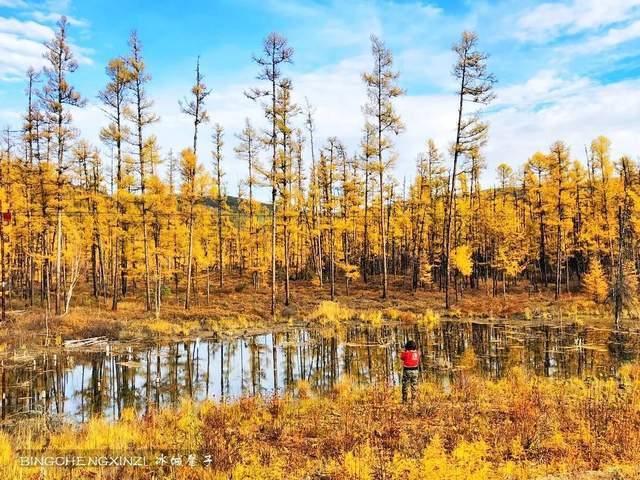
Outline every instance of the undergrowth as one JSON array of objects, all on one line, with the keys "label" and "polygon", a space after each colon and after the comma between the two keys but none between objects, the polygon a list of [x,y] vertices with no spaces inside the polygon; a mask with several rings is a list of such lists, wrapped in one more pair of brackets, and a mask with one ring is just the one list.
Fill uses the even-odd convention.
[{"label": "undergrowth", "polygon": [[[430,479],[639,478],[640,468],[640,365],[623,366],[618,380],[548,379],[528,376],[521,368],[514,369],[504,380],[494,382],[463,372],[446,392],[435,382],[421,382],[415,403],[411,407],[400,403],[398,389],[385,386],[356,387],[348,377],[338,380],[330,396],[314,397],[304,381],[291,395],[281,398],[242,398],[230,403],[207,402],[197,405],[185,400],[177,410],[151,411],[139,418],[127,409],[116,424],[96,417],[81,427],[67,426],[56,428],[26,425],[0,434],[0,478],[78,479],[82,478],[269,479]],[[35,468],[18,466],[18,452],[28,448],[32,455],[53,455],[60,451],[77,453],[164,452],[186,460],[190,453],[199,458],[195,466],[155,465],[153,456],[146,467],[95,467]],[[202,464],[206,454],[211,462],[209,466]]]}]

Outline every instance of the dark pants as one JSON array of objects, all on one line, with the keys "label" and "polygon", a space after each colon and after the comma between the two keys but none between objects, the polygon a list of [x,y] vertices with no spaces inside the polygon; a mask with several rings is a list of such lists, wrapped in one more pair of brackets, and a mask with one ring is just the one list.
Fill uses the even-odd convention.
[{"label": "dark pants", "polygon": [[415,399],[416,395],[418,379],[418,369],[404,369],[402,379],[402,402],[405,403],[407,402],[407,398],[408,390],[411,389],[411,403]]}]

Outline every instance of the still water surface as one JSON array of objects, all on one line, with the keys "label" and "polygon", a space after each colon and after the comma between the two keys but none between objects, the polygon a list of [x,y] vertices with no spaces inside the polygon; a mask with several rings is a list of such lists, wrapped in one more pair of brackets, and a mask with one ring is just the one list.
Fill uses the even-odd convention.
[{"label": "still water surface", "polygon": [[317,395],[327,392],[342,375],[349,374],[359,383],[399,383],[401,367],[396,356],[408,338],[416,339],[422,352],[422,375],[447,386],[462,369],[470,369],[489,378],[503,378],[513,366],[520,366],[537,375],[559,377],[615,376],[620,366],[637,358],[640,351],[640,334],[635,330],[576,325],[534,325],[444,321],[432,330],[411,326],[385,326],[378,328],[355,325],[343,328],[339,331],[305,328],[219,340],[212,339],[183,341],[165,345],[129,347],[124,350],[110,347],[91,352],[71,351],[44,354],[4,363],[0,385],[2,389],[1,417],[4,421],[26,415],[47,413],[80,423],[97,414],[117,419],[125,407],[131,407],[142,413],[150,407],[176,405],[185,395],[196,399],[231,400],[243,395],[267,395],[294,392],[297,381],[305,379]]}]

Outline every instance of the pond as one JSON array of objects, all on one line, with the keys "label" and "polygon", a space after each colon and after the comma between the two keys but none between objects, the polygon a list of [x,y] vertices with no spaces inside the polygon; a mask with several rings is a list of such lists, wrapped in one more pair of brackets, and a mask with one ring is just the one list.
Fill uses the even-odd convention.
[{"label": "pond", "polygon": [[69,351],[50,353],[3,362],[0,383],[2,390],[1,417],[4,422],[26,415],[52,414],[73,422],[84,422],[96,413],[116,420],[125,408],[133,408],[141,414],[151,407],[176,405],[185,395],[199,401],[208,398],[226,401],[245,395],[267,395],[294,392],[298,380],[306,380],[315,394],[327,393],[341,376],[348,374],[359,384],[383,383],[398,384],[402,368],[396,357],[408,338],[416,340],[422,352],[422,376],[439,382],[445,388],[464,369],[495,379],[501,378],[518,365],[537,375],[559,377],[615,376],[621,365],[636,359],[640,350],[640,335],[637,330],[578,325],[489,323],[478,321],[443,321],[432,329],[403,325],[375,327],[358,325],[343,326],[339,330],[295,327],[282,331],[224,339],[198,339],[162,345],[127,347],[123,350],[110,347],[91,352]]}]

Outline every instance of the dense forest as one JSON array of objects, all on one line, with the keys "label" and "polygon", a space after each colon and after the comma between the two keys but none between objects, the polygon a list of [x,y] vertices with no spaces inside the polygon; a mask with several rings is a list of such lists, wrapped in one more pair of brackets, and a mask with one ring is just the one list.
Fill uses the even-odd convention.
[{"label": "dense forest", "polygon": [[[371,69],[361,74],[368,101],[362,108],[365,118],[359,152],[349,153],[338,137],[316,138],[313,101],[296,98],[293,82],[287,75],[296,54],[282,34],[269,34],[255,57],[256,87],[246,92],[247,102],[259,102],[265,118],[248,119],[242,132],[226,132],[223,125],[210,125],[209,89],[197,63],[192,87],[179,106],[193,123],[193,143],[179,152],[162,152],[149,127],[159,120],[147,91],[151,76],[145,64],[143,44],[134,32],[129,39],[129,50],[108,62],[104,87],[98,94],[105,115],[100,147],[87,143],[73,122],[72,111],[85,105],[85,97],[72,86],[77,63],[68,41],[68,22],[62,17],[55,37],[46,43],[47,68],[27,71],[23,122],[5,130],[0,161],[0,209],[3,213],[2,272],[6,298],[61,314],[72,306],[79,283],[106,308],[117,310],[119,301],[132,295],[143,300],[147,310],[159,315],[164,301],[180,301],[184,308],[215,301],[215,290],[233,277],[243,279],[248,288],[271,289],[271,309],[294,302],[289,282],[308,280],[326,288],[332,298],[350,293],[350,283],[358,281],[379,289],[383,299],[393,294],[393,288],[441,290],[447,308],[467,292],[478,289],[496,297],[516,288],[555,290],[555,297],[583,288],[596,303],[611,302],[617,318],[634,303],[637,288],[640,175],[638,162],[628,157],[612,158],[610,141],[604,136],[587,140],[584,152],[572,151],[560,140],[534,153],[516,169],[504,163],[497,167],[495,188],[480,184],[486,164],[483,154],[489,130],[481,111],[493,101],[495,79],[474,33],[465,32],[453,47],[457,59],[451,71],[457,82],[458,112],[451,145],[436,145],[427,132],[411,181],[394,178],[394,139],[404,128],[393,103],[403,93],[391,52],[380,38],[371,36]],[[242,161],[247,168],[243,183],[231,192],[224,179],[225,163]],[[215,149],[210,153],[198,149],[201,136],[212,135]],[[234,142],[236,158],[224,158],[223,142]],[[263,202],[257,192],[267,187],[270,199]]]}]

